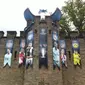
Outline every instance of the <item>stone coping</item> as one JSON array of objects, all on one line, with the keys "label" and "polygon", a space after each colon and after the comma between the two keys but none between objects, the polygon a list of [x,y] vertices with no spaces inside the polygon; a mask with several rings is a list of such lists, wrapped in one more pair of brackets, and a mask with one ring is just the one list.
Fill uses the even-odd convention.
[{"label": "stone coping", "polygon": [[74,38],[79,36],[79,32],[77,31],[70,31],[70,37],[73,38]]},{"label": "stone coping", "polygon": [[2,31],[0,31],[0,38],[2,38],[4,34],[4,32]]},{"label": "stone coping", "polygon": [[7,31],[7,37],[16,37],[17,32],[15,31]]}]

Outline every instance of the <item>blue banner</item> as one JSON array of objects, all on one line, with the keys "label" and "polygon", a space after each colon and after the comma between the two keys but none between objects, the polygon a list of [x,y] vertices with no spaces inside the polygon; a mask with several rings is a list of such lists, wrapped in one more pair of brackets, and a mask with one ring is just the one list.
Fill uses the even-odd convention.
[{"label": "blue banner", "polygon": [[6,52],[8,48],[9,49],[10,49],[12,53],[13,45],[13,39],[9,39],[7,40],[6,41]]},{"label": "blue banner", "polygon": [[33,46],[34,38],[34,34],[33,30],[32,30],[28,32],[27,37],[27,43],[26,41],[27,44],[32,43],[32,47]]},{"label": "blue banner", "polygon": [[20,49],[25,49],[25,39],[21,39],[20,42]]},{"label": "blue banner", "polygon": [[27,45],[26,48],[26,68],[27,70],[30,65],[33,69],[33,60],[34,54],[33,56],[34,46],[34,31],[32,30],[27,33],[26,44]]},{"label": "blue banner", "polygon": [[65,66],[67,69],[67,62],[66,49],[66,44],[65,40],[60,40],[59,44],[60,42],[60,55],[62,66]]},{"label": "blue banner", "polygon": [[60,48],[62,49],[66,49],[66,45],[65,40],[60,40]]},{"label": "blue banner", "polygon": [[52,37],[53,41],[57,41],[56,42],[59,40],[58,37],[58,32],[54,31],[52,33]]},{"label": "blue banner", "polygon": [[60,59],[59,46],[59,42],[58,31],[54,30],[52,32],[52,40],[53,46],[52,47],[53,59],[53,69],[57,68],[55,67],[57,66],[60,71]]},{"label": "blue banner", "polygon": [[80,54],[80,48],[79,41],[77,40],[72,40],[72,50],[74,53],[74,50],[79,52]]},{"label": "blue banner", "polygon": [[46,68],[48,68],[48,64],[47,51],[47,29],[43,28],[40,29],[39,42],[39,67],[40,69],[43,64]]}]

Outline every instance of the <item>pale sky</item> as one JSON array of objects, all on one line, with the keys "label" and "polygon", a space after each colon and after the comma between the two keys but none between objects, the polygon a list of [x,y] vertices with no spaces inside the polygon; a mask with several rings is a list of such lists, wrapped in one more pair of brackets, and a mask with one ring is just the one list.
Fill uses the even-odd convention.
[{"label": "pale sky", "polygon": [[23,31],[26,26],[27,23],[26,22],[24,18],[24,17],[23,13],[24,15],[24,10],[27,8],[29,8],[31,12],[35,15],[37,15],[40,8],[41,9],[47,9],[48,12],[52,12],[53,13],[57,7],[58,7],[60,10],[63,5],[64,7],[64,1],[68,1],[66,0],[0,0],[0,31],[4,31],[5,32],[10,30],[11,32],[11,30],[16,31],[18,31],[19,34],[19,31]]}]

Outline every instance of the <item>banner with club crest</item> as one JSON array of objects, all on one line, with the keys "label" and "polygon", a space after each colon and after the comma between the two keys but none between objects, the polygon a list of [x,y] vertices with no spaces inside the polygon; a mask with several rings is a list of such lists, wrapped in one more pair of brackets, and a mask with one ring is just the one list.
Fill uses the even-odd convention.
[{"label": "banner with club crest", "polygon": [[78,52],[79,54],[80,52],[80,45],[78,40],[72,40],[72,52],[74,52],[74,50]]}]

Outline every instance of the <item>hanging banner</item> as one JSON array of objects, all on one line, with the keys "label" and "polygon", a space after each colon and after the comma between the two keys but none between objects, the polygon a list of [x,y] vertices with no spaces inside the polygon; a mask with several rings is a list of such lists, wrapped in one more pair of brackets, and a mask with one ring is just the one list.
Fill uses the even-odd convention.
[{"label": "hanging banner", "polygon": [[6,41],[6,52],[8,48],[9,49],[10,49],[12,53],[13,45],[13,39],[9,39],[7,40]]},{"label": "hanging banner", "polygon": [[20,42],[20,49],[23,48],[24,50],[25,46],[25,39],[21,39]]},{"label": "hanging banner", "polygon": [[72,40],[72,52],[74,52],[74,50],[78,52],[79,54],[80,52],[80,48],[79,41],[77,40]]},{"label": "hanging banner", "polygon": [[66,44],[65,40],[60,40],[60,55],[62,66],[65,66],[67,69],[67,62],[66,49]]},{"label": "hanging banner", "polygon": [[66,45],[65,40],[60,40],[60,48],[62,49],[66,49]]},{"label": "hanging banner", "polygon": [[19,50],[21,53],[22,49],[25,54],[25,39],[21,39],[20,42],[20,48]]},{"label": "hanging banner", "polygon": [[26,42],[27,45],[26,50],[26,70],[29,66],[30,65],[33,69],[33,56],[34,44],[34,34],[33,30],[32,30],[28,32]]},{"label": "hanging banner", "polygon": [[74,68],[75,66],[75,69],[78,64],[81,69],[81,59],[80,52],[80,48],[79,41],[77,40],[72,40],[72,48],[73,60]]},{"label": "hanging banner", "polygon": [[23,37],[20,41],[20,45],[19,54],[19,66],[18,64],[19,69],[22,65],[25,65],[25,39]]},{"label": "hanging banner", "polygon": [[32,30],[28,32],[27,37],[27,44],[32,43],[33,46],[34,36],[33,30]]},{"label": "hanging banner", "polygon": [[47,51],[47,29],[43,28],[40,29],[39,40],[39,67],[40,69],[43,64],[46,68],[48,68],[48,64]]},{"label": "hanging banner", "polygon": [[52,33],[52,37],[53,45],[54,47],[54,42],[58,42],[59,38],[58,40],[58,32],[54,31]]},{"label": "hanging banner", "polygon": [[53,56],[53,69],[57,68],[55,67],[57,66],[60,71],[60,59],[59,46],[59,42],[58,31],[53,30],[52,33],[52,38],[53,48],[52,46],[53,50],[52,48]]}]

